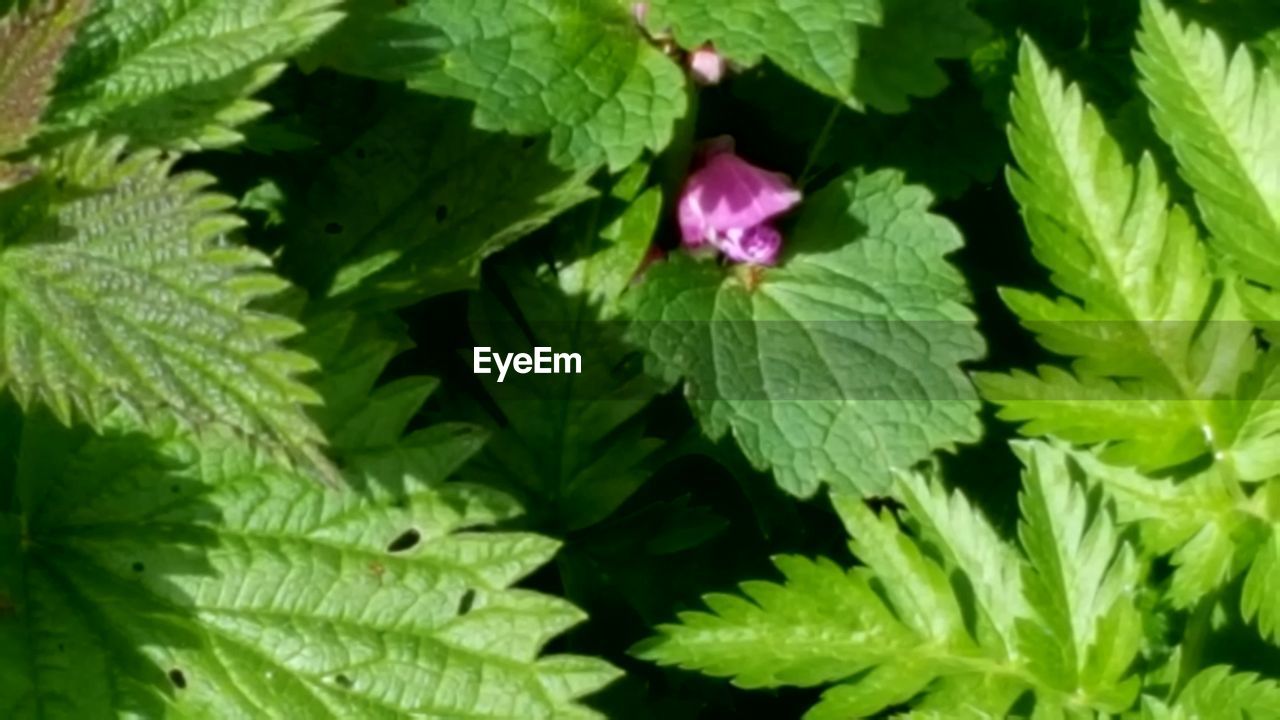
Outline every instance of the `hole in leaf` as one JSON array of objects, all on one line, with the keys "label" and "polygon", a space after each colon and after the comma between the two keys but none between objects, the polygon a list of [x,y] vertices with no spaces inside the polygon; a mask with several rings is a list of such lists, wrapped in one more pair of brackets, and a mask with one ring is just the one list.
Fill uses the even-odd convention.
[{"label": "hole in leaf", "polygon": [[343,226],[339,223],[335,222],[330,222],[325,226],[324,230],[325,234],[334,235],[340,234],[343,230]]},{"label": "hole in leaf", "polygon": [[458,611],[458,616],[464,616],[470,612],[473,607],[475,599],[475,591],[472,589],[468,589],[462,596],[460,600]]},{"label": "hole in leaf", "polygon": [[180,689],[185,689],[187,686],[187,682],[184,673],[180,670],[175,668],[169,671],[168,676],[174,686]]},{"label": "hole in leaf", "polygon": [[532,147],[536,144],[537,140],[538,139],[531,137],[522,140],[521,144],[521,148],[528,149]]},{"label": "hole in leaf", "polygon": [[349,677],[344,674],[337,674],[334,678],[335,683],[344,688],[349,688],[353,686],[353,681]]},{"label": "hole in leaf", "polygon": [[416,546],[422,538],[419,531],[415,529],[409,529],[394,539],[388,546],[387,550],[391,553],[403,552]]},{"label": "hole in leaf", "polygon": [[132,570],[137,573],[145,572],[145,565],[142,561],[137,561],[132,564]]},{"label": "hole in leaf", "polygon": [[448,215],[448,207],[442,204],[437,207],[435,211],[435,217],[438,222],[443,222],[447,219]]}]

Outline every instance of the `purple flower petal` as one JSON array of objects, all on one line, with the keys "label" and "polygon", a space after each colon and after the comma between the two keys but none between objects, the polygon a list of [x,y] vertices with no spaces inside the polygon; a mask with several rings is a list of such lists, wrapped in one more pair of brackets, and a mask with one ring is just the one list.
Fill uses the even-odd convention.
[{"label": "purple flower petal", "polygon": [[767,224],[761,224],[743,231],[731,231],[716,239],[714,243],[731,261],[770,266],[776,264],[782,245],[782,235],[777,229]]},{"label": "purple flower petal", "polygon": [[731,231],[742,232],[762,224],[786,212],[801,201],[801,193],[793,187],[785,175],[756,167],[731,152],[720,152],[709,157],[704,166],[688,178],[678,206],[679,221],[685,246],[696,247]]}]

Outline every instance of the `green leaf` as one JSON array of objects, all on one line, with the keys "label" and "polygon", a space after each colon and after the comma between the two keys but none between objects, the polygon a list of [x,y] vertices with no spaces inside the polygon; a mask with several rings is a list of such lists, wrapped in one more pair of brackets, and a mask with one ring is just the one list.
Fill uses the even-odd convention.
[{"label": "green leaf", "polygon": [[1276,249],[1280,244],[1280,186],[1274,181],[1274,168],[1280,164],[1280,118],[1275,113],[1280,104],[1280,83],[1273,68],[1259,68],[1248,49],[1242,46],[1230,53],[1217,33],[1194,24],[1186,24],[1156,0],[1144,0],[1137,62],[1142,74],[1142,88],[1150,100],[1156,127],[1177,156],[1183,176],[1195,191],[1198,209],[1215,243],[1237,272],[1249,279],[1280,288],[1280,262],[1276,258]]},{"label": "green leaf", "polygon": [[1196,675],[1179,694],[1172,717],[1179,720],[1210,717],[1225,720],[1246,720],[1276,716],[1280,711],[1280,686],[1273,680],[1260,678],[1256,673],[1233,672],[1231,668],[1219,665],[1207,668]]},{"label": "green leaf", "polygon": [[114,0],[98,3],[80,30],[79,39],[68,55],[59,81],[49,129],[55,136],[91,128],[106,134],[126,134],[138,145],[160,146],[185,150],[228,146],[243,139],[234,128],[264,113],[269,106],[249,98],[278,75],[285,67],[284,61],[338,23],[337,0]]},{"label": "green leaf", "polygon": [[306,210],[287,246],[284,264],[318,298],[328,297],[333,304],[372,304],[384,307],[408,305],[438,294],[473,286],[482,259],[544,225],[563,211],[595,195],[586,183],[590,172],[569,173],[542,160],[546,145],[471,129],[464,104],[395,91],[376,105],[376,122],[338,151],[306,193]]},{"label": "green leaf", "polygon": [[516,253],[502,260],[494,276],[502,281],[471,300],[469,317],[474,344],[496,353],[532,353],[535,347],[547,348],[548,353],[578,353],[578,374],[521,376],[512,371],[500,381],[495,369],[480,378],[497,412],[494,420],[500,427],[478,460],[467,468],[465,478],[500,487],[518,498],[529,511],[532,527],[566,533],[596,524],[612,513],[649,479],[659,440],[645,436],[644,418],[640,414],[661,388],[644,373],[640,353],[623,341],[624,324],[611,317],[617,300],[645,258],[658,222],[662,194],[654,187],[632,199],[619,197],[615,195],[585,205],[558,222],[551,246],[562,264],[540,263],[536,253]]},{"label": "green leaf", "polygon": [[1065,87],[1031,42],[1025,42],[1012,110],[1011,144],[1020,169],[1010,172],[1009,183],[1021,207],[1037,259],[1052,272],[1052,281],[1066,296],[1053,298],[1017,290],[1004,290],[1005,301],[1048,350],[1074,358],[1074,376],[1047,367],[1037,375],[978,376],[985,397],[1003,406],[1001,418],[1026,422],[1024,433],[1051,434],[1076,443],[1116,442],[1108,449],[1111,459],[1154,470],[1178,464],[1205,452],[1230,450],[1234,426],[1219,424],[1212,398],[1229,396],[1258,357],[1251,332],[1233,292],[1217,292],[1204,250],[1186,213],[1170,204],[1153,159],[1145,153],[1135,167],[1129,166],[1095,110],[1084,103],[1076,86]]},{"label": "green leaf", "polygon": [[[0,66],[0,158],[22,150],[37,132],[63,55],[73,39],[79,22],[87,7],[86,0],[49,0],[37,4],[22,13],[15,11],[0,17],[0,57],[5,59]],[[30,176],[33,167],[24,165],[12,165],[0,160],[0,192]]]},{"label": "green leaf", "polygon": [[1276,644],[1280,644],[1280,526],[1272,525],[1270,534],[1250,566],[1241,597],[1241,607],[1244,618],[1248,621],[1256,620],[1261,635]]},{"label": "green leaf", "polygon": [[789,492],[806,497],[828,482],[837,491],[875,493],[888,487],[891,469],[909,467],[935,450],[978,438],[974,393],[958,366],[981,355],[983,343],[975,332],[963,278],[943,258],[963,242],[953,225],[928,211],[932,198],[922,189],[904,184],[899,172],[853,173],[842,177],[808,200],[787,235],[787,250],[779,268],[726,268],[680,255],[648,270],[631,303],[632,337],[648,350],[652,371],[670,383],[685,379],[685,395],[707,434],[716,439],[731,430],[753,465],[773,469],[778,483]]},{"label": "green leaf", "polygon": [[881,0],[884,10],[883,23],[862,33],[862,56],[859,60],[854,94],[863,104],[885,112],[897,113],[906,111],[912,97],[926,98],[939,94],[949,83],[946,73],[938,66],[941,60],[966,58],[988,38],[988,26],[969,9],[969,0]]},{"label": "green leaf", "polygon": [[82,418],[96,425],[114,408],[121,407],[144,418],[173,417],[196,429],[216,422],[322,472],[331,472],[319,449],[324,440],[302,409],[319,398],[296,377],[315,368],[311,360],[280,345],[301,328],[290,320],[251,308],[254,301],[281,291],[286,283],[269,272],[269,259],[254,250],[232,244],[227,237],[241,222],[226,212],[233,200],[206,192],[213,179],[201,173],[170,174],[174,160],[150,151],[122,156],[123,140],[110,143],[76,142],[44,162],[40,202],[18,199],[18,214],[0,207],[0,230],[14,230],[0,242],[0,381],[25,405],[39,400],[64,422]]},{"label": "green leaf", "polygon": [[1015,649],[1017,619],[1031,616],[1023,596],[1022,577],[1024,562],[1016,550],[1006,543],[961,493],[947,493],[940,484],[925,482],[915,475],[903,475],[898,482],[898,495],[909,510],[911,525],[916,528],[922,544],[943,560],[947,567],[956,569],[970,579],[974,605],[979,617],[978,636],[982,644],[1000,647],[1005,653]]},{"label": "green leaf", "polygon": [[603,661],[568,655],[539,655],[544,644],[584,616],[565,601],[510,586],[551,558],[557,543],[535,535],[484,530],[518,511],[510,500],[484,488],[442,481],[479,447],[484,437],[470,427],[436,426],[415,432],[392,446],[349,454],[351,488],[336,491],[271,463],[227,438],[207,437],[199,443],[174,435],[159,443],[128,434],[89,439],[77,448],[62,429],[45,443],[65,455],[65,469],[51,468],[43,455],[22,457],[22,464],[49,493],[22,508],[22,519],[0,516],[0,596],[10,602],[0,620],[0,713],[12,719],[115,716],[371,718],[452,717],[508,719],[600,717],[575,701],[616,678],[617,672]]},{"label": "green leaf", "polygon": [[1138,679],[1123,679],[1141,644],[1141,622],[1133,602],[1133,593],[1140,580],[1138,565],[1130,548],[1121,541],[1114,521],[1079,484],[1067,480],[1067,457],[1062,451],[1035,444],[1014,445],[1027,470],[1024,479],[1026,488],[1020,500],[1023,518],[1018,531],[1029,562],[1023,576],[1026,600],[1035,612],[1033,620],[1018,620],[1019,652],[1028,658],[1034,673],[1065,693],[1081,690],[1107,709],[1119,711],[1131,704],[1138,690]]},{"label": "green leaf", "polygon": [[711,612],[681,612],[679,625],[660,625],[658,636],[637,646],[632,652],[644,659],[696,670],[715,676],[732,676],[736,684],[748,688],[787,685],[811,686],[836,681],[874,667],[909,649],[915,640],[876,596],[863,573],[843,570],[826,559],[816,561],[794,556],[779,556],[774,560],[783,576],[783,584],[760,582],[743,583],[741,589],[746,598],[725,594],[707,595],[703,599]]},{"label": "green leaf", "polygon": [[1030,442],[1015,448],[1027,466],[1021,534],[1025,556],[1001,540],[985,519],[964,500],[917,476],[899,475],[896,490],[906,501],[919,536],[905,534],[889,511],[876,514],[850,495],[835,496],[835,504],[852,538],[851,549],[866,566],[844,571],[830,561],[783,557],[776,560],[784,581],[743,583],[740,595],[706,595],[708,610],[682,613],[679,624],[659,626],[657,634],[632,650],[643,659],[729,677],[744,687],[832,685],[805,717],[809,720],[872,716],[890,706],[908,706],[929,718],[929,711],[965,712],[961,717],[1009,717],[1015,702],[1028,691],[1035,697],[1036,718],[1062,707],[1116,714],[1131,707],[1139,683],[1126,672],[1137,654],[1142,631],[1131,593],[1139,578],[1130,548],[1120,540],[1111,517],[1087,497],[1063,450]]},{"label": "green leaf", "polygon": [[987,26],[967,8],[967,0],[822,0],[804,3],[785,0],[734,0],[725,3],[706,0],[659,0],[652,2],[646,24],[657,33],[669,28],[681,46],[691,49],[710,43],[728,59],[742,66],[755,66],[765,58],[818,92],[859,109],[869,106],[886,112],[905,112],[912,97],[932,97],[947,86],[947,77],[937,65],[939,59],[966,57],[986,36]]},{"label": "green leaf", "polygon": [[705,0],[657,0],[651,3],[646,24],[657,32],[669,28],[682,47],[693,49],[712,42],[717,51],[733,62],[746,66],[756,66],[765,57],[799,80],[822,93],[846,102],[857,104],[854,92],[861,27],[880,24],[883,15],[880,0],[821,0],[817,2],[799,3],[782,0],[735,0],[716,2]]},{"label": "green leaf", "polygon": [[408,0],[394,9],[362,9],[318,53],[321,60],[344,71],[382,79],[404,79],[416,90],[474,101],[476,128],[525,135],[551,133],[549,152],[554,164],[586,170],[604,164],[616,171],[634,162],[645,150],[660,151],[671,141],[673,124],[687,112],[684,74],[677,65],[649,42],[624,3],[616,0]]},{"label": "green leaf", "polygon": [[1251,556],[1245,541],[1254,533],[1247,497],[1222,467],[1214,467],[1180,481],[1150,478],[1129,468],[1116,467],[1100,461],[1090,453],[1075,452],[1073,458],[1085,471],[1091,482],[1101,486],[1116,505],[1118,519],[1125,523],[1139,523],[1144,549],[1159,556],[1170,552],[1175,569],[1168,597],[1175,607],[1187,608],[1220,587],[1240,569],[1241,561]]}]

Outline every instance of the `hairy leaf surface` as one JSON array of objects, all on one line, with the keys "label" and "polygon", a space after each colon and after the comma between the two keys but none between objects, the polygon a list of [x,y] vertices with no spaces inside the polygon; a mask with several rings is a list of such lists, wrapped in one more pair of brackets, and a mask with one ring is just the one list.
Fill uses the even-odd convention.
[{"label": "hairy leaf surface", "polygon": [[146,418],[174,416],[195,429],[215,422],[322,470],[329,467],[318,449],[324,440],[302,409],[318,397],[295,377],[315,367],[307,357],[284,349],[281,343],[301,329],[294,322],[252,308],[253,301],[281,291],[286,283],[269,273],[269,259],[254,250],[232,244],[227,236],[241,221],[225,211],[233,201],[205,191],[213,179],[201,173],[170,174],[174,160],[149,151],[122,156],[123,141],[103,144],[85,140],[69,146],[45,163],[43,181],[0,207],[0,381],[25,405],[38,400],[65,423],[79,418],[95,424],[120,405]]},{"label": "hairy leaf surface", "polygon": [[339,492],[292,473],[226,439],[147,441],[132,435],[88,439],[68,457],[48,457],[43,451],[68,451],[66,430],[43,434],[29,420],[19,474],[51,492],[23,491],[21,524],[0,524],[0,594],[10,602],[0,625],[0,711],[12,719],[97,717],[109,712],[150,716],[362,718],[453,717],[518,719],[598,717],[574,701],[611,680],[617,673],[601,661],[565,655],[538,656],[542,645],[583,616],[566,602],[509,586],[549,559],[557,543],[530,534],[482,532],[482,527],[509,517],[518,510],[511,501],[483,488],[441,481],[481,445],[484,436],[465,426],[438,426],[348,452],[351,486]]},{"label": "hairy leaf surface", "polygon": [[266,112],[269,106],[249,98],[278,75],[286,67],[283,62],[339,22],[338,0],[102,0],[95,2],[60,77],[50,123],[52,133],[69,133],[91,128],[104,133],[127,135],[138,144],[187,150],[231,145],[242,139],[235,127]]},{"label": "hairy leaf surface", "polygon": [[41,118],[49,102],[49,96],[63,55],[73,39],[79,22],[87,7],[87,0],[58,0],[40,3],[21,13],[15,10],[0,16],[0,101],[0,192],[30,178],[35,169],[33,165],[7,163],[2,158],[24,149],[38,130]]}]

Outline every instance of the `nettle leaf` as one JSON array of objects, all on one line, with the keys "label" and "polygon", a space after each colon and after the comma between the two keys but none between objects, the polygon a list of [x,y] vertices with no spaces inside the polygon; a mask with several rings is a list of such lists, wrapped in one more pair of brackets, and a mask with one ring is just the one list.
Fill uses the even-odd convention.
[{"label": "nettle leaf", "polygon": [[899,172],[886,171],[868,175],[853,171],[807,200],[787,237],[787,253],[780,268],[731,268],[681,255],[649,269],[631,301],[632,337],[648,350],[652,371],[668,382],[685,381],[685,395],[708,435],[717,439],[730,430],[754,465],[773,469],[779,485],[796,495],[811,495],[824,483],[841,492],[879,493],[888,487],[891,469],[909,467],[935,450],[978,438],[977,403],[959,364],[981,356],[984,343],[975,331],[963,277],[943,258],[963,243],[953,225],[928,211],[932,197],[922,188],[905,185]]},{"label": "nettle leaf", "polygon": [[65,423],[80,418],[96,425],[113,409],[122,406],[144,418],[173,417],[196,429],[214,423],[231,428],[324,473],[330,468],[319,449],[324,439],[302,409],[319,398],[296,377],[315,368],[311,359],[284,349],[281,343],[301,330],[295,322],[251,308],[254,301],[281,291],[286,283],[269,272],[269,260],[256,251],[230,243],[226,236],[242,223],[227,211],[233,200],[206,192],[213,179],[201,173],[170,174],[174,159],[150,151],[122,156],[123,140],[101,144],[88,139],[68,146],[44,162],[42,182],[27,184],[11,204],[0,204],[0,354],[0,381],[25,405],[38,400]]},{"label": "nettle leaf", "polygon": [[615,316],[616,303],[646,256],[660,217],[661,193],[656,187],[633,195],[616,186],[612,195],[584,206],[558,223],[552,243],[560,264],[539,263],[532,253],[517,253],[498,267],[501,286],[479,294],[471,300],[469,318],[475,345],[490,348],[494,354],[531,353],[535,347],[547,348],[551,367],[556,353],[577,353],[577,363],[567,358],[561,369],[579,372],[522,376],[510,370],[501,382],[491,361],[489,374],[480,377],[497,411],[495,435],[475,463],[469,465],[464,477],[507,490],[527,508],[534,527],[570,532],[599,523],[636,492],[652,473],[651,458],[662,443],[645,435],[644,418],[639,415],[661,388],[645,374],[641,354],[624,341],[625,323]]},{"label": "nettle leaf", "polygon": [[[15,10],[0,18],[0,57],[5,59],[0,66],[0,158],[23,150],[39,128],[39,123],[49,101],[49,96],[64,53],[74,38],[77,26],[88,5],[87,0],[50,0],[35,5],[20,13]],[[14,165],[0,160],[0,192],[30,177],[35,167],[26,164]]]},{"label": "nettle leaf", "polygon": [[1230,451],[1240,424],[1214,400],[1230,398],[1258,358],[1252,332],[1231,289],[1219,293],[1193,223],[1182,209],[1170,205],[1152,156],[1144,154],[1136,166],[1129,166],[1095,110],[1084,102],[1077,86],[1065,87],[1029,40],[1024,45],[1012,109],[1011,145],[1020,167],[1008,179],[1022,210],[1037,259],[1052,272],[1052,282],[1066,294],[1057,299],[1018,290],[1004,290],[1003,298],[1046,349],[1073,358],[1073,373],[1045,367],[1038,374],[980,375],[977,380],[986,397],[1002,406],[1001,418],[1025,423],[1023,433],[1051,435],[1079,443],[1115,442],[1106,450],[1109,459],[1151,469],[1173,466],[1204,453]]},{"label": "nettle leaf", "polygon": [[94,129],[102,133],[127,135],[138,144],[186,150],[229,146],[243,139],[233,128],[265,113],[270,107],[249,98],[284,70],[284,60],[299,51],[336,24],[342,17],[335,9],[340,0],[99,0],[80,31],[78,41],[69,53],[60,79],[48,129],[56,135]]},{"label": "nettle leaf", "polygon": [[603,164],[616,171],[635,161],[644,150],[660,151],[671,141],[674,122],[685,114],[688,105],[682,68],[651,44],[624,3],[617,0],[406,0],[395,8],[358,10],[321,51],[321,60],[341,70],[382,79],[404,79],[416,90],[474,101],[474,124],[480,129],[526,135],[550,133],[549,157],[560,166],[590,169]]},{"label": "nettle leaf", "polygon": [[728,59],[745,66],[754,66],[766,58],[800,81],[819,92],[860,109],[867,106],[888,112],[905,112],[911,97],[930,97],[945,88],[948,80],[936,63],[941,58],[963,58],[980,45],[987,32],[986,25],[967,8],[967,0],[821,0],[817,2],[792,2],[785,0],[734,0],[728,3],[705,0],[655,0],[645,23],[656,32],[670,28],[679,44],[691,50],[709,42]]},{"label": "nettle leaf", "polygon": [[1280,82],[1273,67],[1260,67],[1244,45],[1230,53],[1217,33],[1182,21],[1158,1],[1145,0],[1137,61],[1142,74],[1142,88],[1151,101],[1155,126],[1177,156],[1183,176],[1195,191],[1199,211],[1215,243],[1237,272],[1251,280],[1280,288],[1280,261],[1275,250],[1280,246],[1280,183],[1276,182],[1275,169],[1280,163]]},{"label": "nettle leaf", "polygon": [[907,505],[916,534],[905,533],[889,511],[877,514],[849,495],[834,500],[852,538],[851,549],[865,565],[845,571],[830,561],[781,556],[776,561],[785,581],[743,583],[741,596],[718,594],[704,597],[710,611],[682,613],[679,624],[659,626],[659,634],[633,649],[641,658],[732,678],[742,687],[829,686],[806,720],[872,716],[888,707],[906,705],[928,717],[929,711],[964,712],[963,717],[1006,717],[1024,692],[1032,692],[1037,718],[1066,707],[1117,714],[1133,706],[1138,682],[1126,674],[1140,647],[1141,623],[1131,595],[1139,569],[1111,519],[1072,477],[1070,464],[1064,452],[1044,444],[1028,443],[1015,446],[1026,467],[1020,535],[1025,554],[1006,544],[965,499],[915,475],[899,475],[895,490]]},{"label": "nettle leaf", "polygon": [[284,263],[315,296],[339,304],[407,305],[444,292],[474,286],[480,260],[549,222],[553,217],[596,194],[587,184],[590,171],[569,172],[544,161],[546,144],[472,129],[465,104],[397,91],[381,103],[376,122],[345,148],[334,152],[333,159],[307,192],[306,211],[288,247]]},{"label": "nettle leaf", "polygon": [[7,603],[0,625],[0,712],[11,718],[72,718],[117,714],[142,716],[347,718],[456,717],[504,719],[600,717],[575,701],[614,679],[618,672],[602,661],[572,655],[540,655],[541,646],[584,616],[565,601],[510,586],[550,559],[558,544],[541,536],[483,529],[518,512],[511,500],[483,487],[441,482],[481,446],[483,435],[465,426],[438,426],[347,454],[350,487],[334,491],[245,450],[242,444],[209,436],[198,444],[174,435],[159,443],[129,434],[89,439],[77,448],[64,436],[42,437],[29,420],[19,474],[50,492],[23,497],[21,526],[12,515],[0,519],[0,595]]}]

